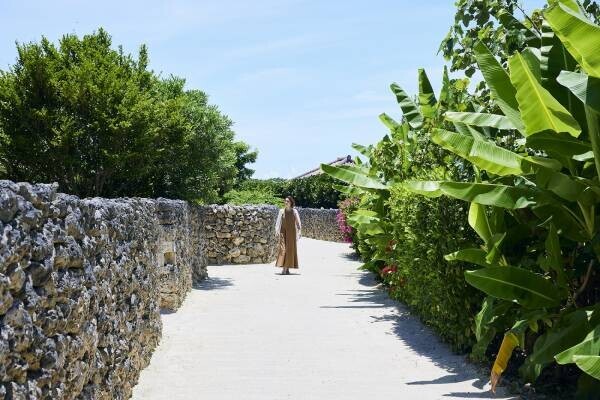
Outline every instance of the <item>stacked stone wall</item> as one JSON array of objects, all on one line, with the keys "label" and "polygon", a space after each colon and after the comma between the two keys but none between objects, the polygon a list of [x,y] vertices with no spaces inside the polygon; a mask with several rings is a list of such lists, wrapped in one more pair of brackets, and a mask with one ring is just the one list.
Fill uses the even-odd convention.
[{"label": "stacked stone wall", "polygon": [[314,239],[337,242],[343,242],[343,237],[339,229],[336,217],[338,212],[338,209],[325,209],[303,208],[298,208],[298,212],[302,223],[302,236]]},{"label": "stacked stone wall", "polygon": [[206,238],[206,257],[209,265],[233,264],[268,263],[273,262],[275,255],[275,226],[278,210],[275,206],[247,206],[211,205],[200,207],[199,211],[202,224],[202,236]]},{"label": "stacked stone wall", "polygon": [[[206,262],[210,265],[234,264],[269,263],[274,261],[276,254],[275,226],[279,210],[274,206],[253,206],[212,205],[197,207],[199,215],[198,219],[203,222],[200,227],[201,232],[200,236],[206,239],[204,246],[206,254]],[[336,217],[337,209],[323,209],[297,208],[302,222],[302,236],[313,239],[342,242],[343,239],[338,227]]]},{"label": "stacked stone wall", "polygon": [[[31,185],[0,180],[0,399],[62,399],[85,398],[111,399],[128,398],[141,370],[147,365],[161,334],[160,307],[176,309],[191,286],[193,268],[203,275],[201,265],[203,261],[190,247],[197,240],[192,233],[200,231],[190,219],[187,203],[166,200],[130,199],[84,199],[57,193],[55,185]],[[166,253],[169,263],[161,259]]]}]

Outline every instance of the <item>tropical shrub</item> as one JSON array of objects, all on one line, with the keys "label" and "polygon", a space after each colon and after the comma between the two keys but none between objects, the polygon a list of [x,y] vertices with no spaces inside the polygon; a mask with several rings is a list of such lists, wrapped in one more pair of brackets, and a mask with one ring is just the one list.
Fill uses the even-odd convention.
[{"label": "tropical shrub", "polygon": [[[600,233],[597,209],[600,198],[600,58],[597,46],[600,41],[600,26],[595,25],[575,0],[554,1],[540,14],[540,27],[522,25],[518,28],[533,41],[507,57],[508,71],[483,43],[475,43],[472,50],[490,97],[444,104],[436,101],[428,86],[420,80],[418,104],[393,86],[404,115],[401,124],[381,116],[398,139],[395,169],[401,171],[392,177],[373,158],[373,149],[361,147],[370,162],[352,167],[333,168],[323,164],[322,170],[351,185],[345,193],[361,196],[360,207],[347,218],[357,232],[359,247],[368,245],[365,267],[379,272],[384,268],[396,265],[396,272],[387,271],[384,277],[403,296],[409,296],[410,271],[394,280],[394,275],[403,270],[403,246],[419,243],[404,233],[412,234],[411,226],[428,221],[429,213],[423,213],[410,222],[419,209],[402,207],[403,190],[435,200],[447,198],[468,202],[467,221],[479,238],[479,244],[467,245],[468,240],[440,241],[413,251],[426,255],[441,250],[447,261],[471,268],[465,274],[466,282],[486,295],[473,327],[477,342],[472,352],[480,358],[498,335],[503,338],[491,373],[492,387],[496,385],[514,349],[519,348],[524,360],[519,372],[527,382],[534,382],[548,365],[571,364],[582,370],[578,395],[587,398],[600,392],[600,276],[598,272]],[[445,150],[446,169],[434,162],[425,170],[417,162],[416,154],[439,154],[422,144],[431,142]],[[463,287],[454,296],[478,298]],[[462,226],[456,226],[447,234],[460,238]],[[445,265],[437,266],[433,275],[443,273]],[[440,227],[432,223],[430,234],[436,234]],[[443,304],[443,298],[435,298],[434,303]],[[445,78],[442,94],[448,87]],[[406,242],[394,244],[396,238]]]},{"label": "tropical shrub", "polygon": [[[451,264],[443,257],[449,250],[468,243],[475,244],[478,240],[465,221],[466,209],[461,202],[451,199],[424,199],[404,189],[401,183],[407,179],[419,177],[470,177],[472,173],[461,160],[432,143],[427,133],[430,127],[443,122],[443,113],[451,104],[463,104],[468,98],[466,92],[467,82],[462,79],[450,80],[446,74],[440,96],[434,96],[426,74],[422,69],[418,74],[420,91],[417,104],[396,84],[390,86],[406,117],[401,125],[383,113],[380,117],[391,133],[374,146],[353,146],[369,160],[356,167],[333,168],[323,165],[324,170],[341,180],[352,184],[352,189],[346,189],[347,194],[356,196],[358,206],[351,209],[341,208],[354,232],[352,237],[355,247],[366,263],[364,267],[378,274],[389,287],[391,296],[406,303],[429,325],[457,350],[466,351],[475,341],[473,323],[481,298],[477,291],[466,284],[463,274],[467,267],[467,263]],[[372,179],[366,180],[360,174],[368,175]],[[382,188],[378,182],[387,182]],[[468,296],[456,296],[463,292]]]},{"label": "tropical shrub", "polygon": [[[488,295],[476,320],[478,347],[485,348],[497,332],[505,335],[492,371],[492,386],[496,384],[514,348],[521,348],[528,356],[519,371],[527,381],[535,381],[545,367],[555,362],[576,365],[584,372],[582,388],[589,384],[588,376],[600,379],[600,319],[598,262],[600,253],[596,206],[600,201],[600,60],[596,45],[600,40],[600,28],[589,20],[576,2],[556,1],[543,13],[544,21],[540,52],[527,49],[509,56],[507,72],[482,43],[475,46],[475,54],[480,70],[501,113],[495,114],[452,113],[450,117],[470,126],[473,131],[469,134],[437,129],[431,134],[434,142],[473,164],[478,173],[473,183],[448,180],[406,182],[405,188],[430,197],[447,196],[470,202],[469,221],[484,243],[481,247],[462,249],[448,255],[447,259],[471,262],[476,268],[465,273],[467,282]],[[520,145],[514,152],[496,144],[503,131],[518,132],[523,138]],[[499,130],[493,138],[485,134],[484,129],[491,127]]]}]

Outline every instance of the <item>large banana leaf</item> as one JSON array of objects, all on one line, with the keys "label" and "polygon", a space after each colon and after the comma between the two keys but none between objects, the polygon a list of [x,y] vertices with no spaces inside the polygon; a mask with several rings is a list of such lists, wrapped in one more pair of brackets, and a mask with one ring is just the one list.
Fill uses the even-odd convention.
[{"label": "large banana leaf", "polygon": [[542,26],[541,69],[542,84],[570,113],[579,122],[585,121],[585,114],[582,106],[574,97],[572,93],[557,82],[557,78],[561,71],[573,71],[577,66],[576,62],[566,49],[560,40],[554,33],[548,23],[544,20]]},{"label": "large banana leaf", "polygon": [[405,181],[403,187],[412,192],[430,197],[438,197],[444,195],[455,198],[460,200],[509,209],[516,209],[529,207],[537,202],[545,203],[551,200],[531,189],[523,187],[518,187],[495,184],[443,181]]},{"label": "large banana leaf", "polygon": [[387,128],[393,131],[393,130],[398,128],[399,126],[400,128],[400,124],[390,117],[385,113],[379,114],[379,118]]},{"label": "large banana leaf", "polygon": [[536,133],[548,130],[556,132],[566,132],[575,137],[579,136],[581,129],[578,123],[569,113],[541,84],[531,69],[527,58],[519,53],[517,53],[509,58],[510,75],[510,79],[517,91],[516,96],[523,121],[525,125],[525,133],[527,136]]},{"label": "large banana leaf", "polygon": [[[496,329],[490,325],[491,321],[497,316],[498,307],[495,304],[496,299],[488,295],[483,301],[481,309],[475,317],[475,335],[478,342],[472,347],[471,356],[474,359],[483,360],[487,361],[485,354],[490,342],[492,341],[496,333]],[[502,301],[503,305],[508,304]]]},{"label": "large banana leaf", "polygon": [[580,73],[568,71],[562,71],[558,76],[557,80],[560,84],[569,89],[571,93],[587,106],[600,114],[600,79]]},{"label": "large banana leaf", "polygon": [[552,222],[550,222],[548,234],[545,243],[545,248],[546,252],[545,257],[539,265],[547,272],[554,271],[556,275],[556,280],[559,287],[564,288],[566,287],[567,283],[565,275],[565,269],[563,263],[563,257],[561,253],[560,241],[557,230]]},{"label": "large banana leaf", "polygon": [[423,121],[423,117],[420,112],[418,107],[411,98],[400,86],[393,82],[390,87],[395,96],[404,116],[410,125],[414,129],[418,129],[422,127]]},{"label": "large banana leaf", "polygon": [[378,213],[374,211],[366,209],[358,209],[353,212],[348,216],[347,220],[348,224],[364,235],[369,236],[379,235],[385,233],[381,219]]},{"label": "large banana leaf", "polygon": [[352,147],[354,149],[366,157],[370,157],[372,149],[372,146],[364,146],[353,142]]},{"label": "large banana leaf", "polygon": [[557,79],[559,83],[566,87],[580,100],[584,103],[586,119],[588,130],[588,136],[592,145],[596,172],[600,178],[600,79],[595,77],[573,72],[563,71]]},{"label": "large banana leaf", "polygon": [[592,144],[593,151],[594,155],[594,160],[596,168],[597,177],[600,178],[600,113],[592,109],[586,105],[585,109],[588,128],[588,135]]},{"label": "large banana leaf", "polygon": [[521,268],[506,266],[499,267],[489,267],[465,272],[465,278],[469,284],[491,296],[498,298],[515,302],[526,308],[533,309],[545,307],[554,307],[559,305],[561,300],[558,289],[549,281],[542,276],[525,269]]},{"label": "large banana leaf", "polygon": [[508,74],[486,46],[482,42],[478,42],[474,47],[474,51],[477,62],[481,72],[491,92],[492,96],[502,111],[513,123],[519,131],[524,132],[525,129],[518,109],[518,103],[516,97],[516,90],[511,82]]},{"label": "large banana leaf", "polygon": [[489,246],[492,241],[493,235],[489,222],[488,217],[486,213],[485,206],[474,202],[470,204],[468,216],[468,222],[469,224],[481,238],[488,247],[489,251]]},{"label": "large banana leaf", "polygon": [[502,257],[501,248],[502,243],[507,236],[507,232],[499,233],[494,234],[491,241],[486,245],[488,252],[486,256],[486,261],[492,266],[498,265]]},{"label": "large banana leaf", "polygon": [[499,301],[493,297],[487,296],[484,300],[480,311],[475,317],[475,334],[478,342],[473,346],[472,355],[478,356],[483,360],[488,361],[488,357],[485,357],[485,353],[490,343],[493,339],[497,331],[493,325],[494,321],[503,316],[513,307],[513,303],[505,301]]},{"label": "large banana leaf", "polygon": [[431,136],[432,141],[444,148],[469,161],[479,168],[497,175],[518,175],[524,173],[523,166],[524,158],[517,154],[498,146],[491,142],[474,138],[474,137],[461,134],[440,129],[436,129]]},{"label": "large banana leaf", "polygon": [[443,107],[447,107],[450,99],[450,89],[451,83],[449,77],[448,70],[447,66],[444,66],[442,78],[442,86],[440,92],[439,98],[439,102]]},{"label": "large banana leaf", "polygon": [[[525,157],[519,155],[488,141],[461,134],[440,129],[436,129],[431,136],[433,142],[467,160],[479,168],[498,175],[519,175],[528,174],[540,170],[548,171],[544,176],[548,176],[553,177],[558,174],[561,178],[563,175],[557,172],[562,168],[561,164],[555,160],[549,158],[529,156]],[[573,182],[572,185],[577,185],[579,192],[583,191],[587,187]],[[563,186],[558,187],[550,186],[551,189],[555,189],[560,196]],[[570,178],[564,176],[564,185],[571,183]],[[570,197],[569,200],[573,201]]]},{"label": "large banana leaf", "polygon": [[488,296],[483,301],[481,309],[478,313],[475,318],[475,332],[476,338],[479,342],[482,338],[486,329],[486,326],[491,320],[494,316],[493,309],[494,311],[494,303],[496,300],[494,297]]},{"label": "large banana leaf", "polygon": [[332,166],[325,164],[321,164],[321,170],[331,176],[337,179],[352,185],[363,188],[372,189],[389,190],[389,187],[377,179],[359,171],[349,168]]},{"label": "large banana leaf", "polygon": [[343,185],[333,184],[332,187],[336,190],[349,196],[358,196],[364,193],[361,189],[356,187]]},{"label": "large banana leaf", "polygon": [[376,223],[380,222],[380,218],[378,214],[373,211],[365,209],[358,209],[353,212],[348,216],[347,220],[353,224],[357,225],[366,224]]},{"label": "large banana leaf", "polygon": [[[542,79],[541,74],[541,55],[538,49],[526,48],[520,54],[524,62],[527,66],[533,77],[540,83]],[[518,87],[517,89],[517,101],[518,99]]]},{"label": "large banana leaf", "polygon": [[418,71],[419,95],[419,102],[421,113],[424,117],[429,118],[434,118],[436,113],[437,103],[433,89],[424,69],[420,68]]},{"label": "large banana leaf", "polygon": [[574,12],[584,15],[585,14],[585,10],[581,8],[577,0],[550,0],[550,4],[557,3],[555,2],[560,2],[565,6],[569,8]]},{"label": "large banana leaf", "polygon": [[507,117],[503,115],[469,112],[445,112],[445,119],[449,121],[480,127],[489,127],[506,130],[516,129],[516,127],[512,121]]},{"label": "large banana leaf", "polygon": [[464,249],[448,254],[444,256],[445,260],[450,261],[461,261],[470,263],[478,265],[484,267],[488,267],[491,265],[486,261],[487,252],[482,249],[474,248],[467,248],[469,249]]},{"label": "large banana leaf", "polygon": [[554,357],[559,364],[564,364],[573,363],[574,361],[573,357],[577,355],[596,355],[600,354],[600,325],[592,329],[582,341],[558,354]]},{"label": "large banana leaf", "polygon": [[600,26],[594,24],[583,15],[577,12],[560,2],[557,2],[544,13],[546,19],[556,34],[561,40],[563,44],[586,73],[592,76],[600,77],[600,53],[598,45],[600,42]]},{"label": "large banana leaf", "polygon": [[600,356],[596,355],[577,355],[579,356],[574,356],[574,360],[577,366],[583,371],[589,375],[599,380],[600,380]]},{"label": "large banana leaf", "polygon": [[598,201],[598,195],[594,189],[588,185],[579,181],[577,181],[568,176],[568,175],[545,168],[539,168],[536,172],[536,183],[539,188],[549,190],[565,200],[572,202],[579,202],[586,205],[595,205]]},{"label": "large banana leaf", "polygon": [[569,159],[576,155],[584,154],[592,150],[592,148],[590,144],[581,140],[579,140],[565,133],[556,134],[555,132],[545,131],[528,136],[526,140],[527,146],[531,148],[544,151],[553,157],[559,158],[559,155]]},{"label": "large banana leaf", "polygon": [[561,235],[575,242],[583,242],[590,239],[583,222],[564,204],[551,204],[547,203],[532,208],[533,213],[542,221],[552,218],[553,223],[560,227]]},{"label": "large banana leaf", "polygon": [[553,362],[556,355],[582,341],[589,330],[589,314],[584,310],[577,310],[563,316],[558,323],[537,339],[534,345],[532,354],[526,360],[522,367],[521,371],[530,381],[534,381],[544,367]]}]

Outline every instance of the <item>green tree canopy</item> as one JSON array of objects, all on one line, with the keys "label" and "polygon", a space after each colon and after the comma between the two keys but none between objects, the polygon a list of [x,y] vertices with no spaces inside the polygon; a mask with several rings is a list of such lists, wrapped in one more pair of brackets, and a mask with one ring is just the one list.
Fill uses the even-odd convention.
[{"label": "green tree canopy", "polygon": [[179,198],[203,202],[217,201],[221,188],[233,185],[239,179],[245,179],[252,173],[244,165],[256,159],[244,142],[236,142],[231,120],[208,102],[207,94],[198,90],[185,90],[185,80],[172,76],[164,79],[148,69],[148,51],[141,45],[137,60],[121,48],[113,49],[110,35],[102,29],[81,38],[71,34],[63,36],[57,46],[43,37],[39,43],[17,44],[18,58],[8,71],[0,71],[0,173],[7,178],[20,181],[43,182],[59,182],[62,191],[84,196],[138,196]]},{"label": "green tree canopy", "polygon": [[[508,57],[516,51],[520,51],[528,46],[539,47],[542,35],[542,24],[543,20],[541,10],[536,10],[530,14],[525,11],[522,0],[457,0],[454,21],[447,35],[442,42],[439,49],[447,60],[451,62],[451,71],[463,71],[470,78],[477,69],[474,50],[475,44],[480,41],[486,45],[494,55],[498,56],[503,64],[507,61]],[[598,23],[600,16],[600,7],[597,0],[582,0],[581,5],[586,13]]]}]

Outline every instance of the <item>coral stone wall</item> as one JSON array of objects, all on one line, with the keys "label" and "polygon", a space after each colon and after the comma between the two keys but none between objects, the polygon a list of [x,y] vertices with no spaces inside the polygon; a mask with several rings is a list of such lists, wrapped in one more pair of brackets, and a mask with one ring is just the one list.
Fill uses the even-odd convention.
[{"label": "coral stone wall", "polygon": [[[56,193],[56,185],[33,185],[0,181],[0,371],[0,398],[17,399],[66,399],[81,398],[116,399],[129,397],[141,369],[147,365],[161,334],[160,306],[177,307],[190,287],[193,267],[202,275],[201,260],[188,246],[195,241],[193,233],[198,229],[188,219],[189,209],[186,203],[163,200],[133,199],[84,199]],[[159,259],[166,254],[169,262]]]},{"label": "coral stone wall", "polygon": [[159,227],[159,236],[157,246],[157,259],[160,300],[160,307],[169,310],[175,310],[179,308],[187,293],[191,289],[193,281],[197,282],[207,277],[204,236],[203,238],[198,208],[183,201],[160,199],[156,201],[156,211]]},{"label": "coral stone wall", "polygon": [[343,242],[343,237],[339,229],[336,217],[338,210],[336,209],[324,209],[302,208],[298,208],[298,212],[302,223],[302,236],[305,237],[321,240],[337,242]]},{"label": "coral stone wall", "polygon": [[[274,261],[276,254],[275,226],[279,209],[274,206],[252,206],[210,205],[197,208],[199,215],[197,219],[202,221],[200,237],[206,238],[205,249],[207,263],[211,265],[232,264],[269,263]],[[342,242],[343,238],[338,227],[336,217],[337,209],[320,209],[298,208],[302,224],[302,236],[320,240]]]},{"label": "coral stone wall", "polygon": [[275,226],[278,210],[275,206],[250,206],[212,205],[199,208],[200,218],[202,222],[202,236],[206,238],[206,245],[205,249],[208,263],[212,265],[232,264],[267,263],[274,261],[275,254]]}]

